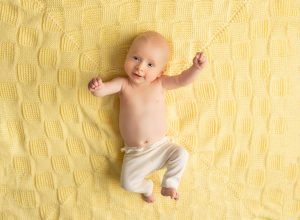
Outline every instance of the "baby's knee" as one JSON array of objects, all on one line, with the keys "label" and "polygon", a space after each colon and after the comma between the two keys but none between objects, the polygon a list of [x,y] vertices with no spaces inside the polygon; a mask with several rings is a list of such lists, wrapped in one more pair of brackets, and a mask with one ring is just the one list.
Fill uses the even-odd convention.
[{"label": "baby's knee", "polygon": [[188,151],[183,148],[179,148],[179,152],[178,153],[179,157],[182,162],[186,163],[189,157],[189,155]]},{"label": "baby's knee", "polygon": [[184,161],[188,160],[190,155],[188,151],[185,149],[181,147],[180,149],[179,147],[179,156],[182,160],[186,160]]}]

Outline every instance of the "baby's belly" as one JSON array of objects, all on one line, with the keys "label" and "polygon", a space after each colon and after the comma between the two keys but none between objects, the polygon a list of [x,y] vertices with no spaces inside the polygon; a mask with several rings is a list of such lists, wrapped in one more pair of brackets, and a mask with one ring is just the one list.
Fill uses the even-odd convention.
[{"label": "baby's belly", "polygon": [[139,116],[132,114],[129,115],[125,114],[125,115],[120,112],[119,124],[120,128],[120,132],[123,139],[126,145],[132,147],[142,147],[147,146],[154,143],[162,138],[166,135],[166,124],[164,114],[148,115]]}]

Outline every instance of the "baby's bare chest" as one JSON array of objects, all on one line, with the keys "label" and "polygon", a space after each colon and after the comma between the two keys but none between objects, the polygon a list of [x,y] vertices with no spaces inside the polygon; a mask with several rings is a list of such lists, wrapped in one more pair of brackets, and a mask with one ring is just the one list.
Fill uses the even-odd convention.
[{"label": "baby's bare chest", "polygon": [[144,90],[140,89],[136,89],[128,88],[122,92],[120,96],[120,100],[121,108],[136,108],[140,109],[147,108],[151,108],[158,107],[164,105],[164,92],[162,88],[156,87],[152,87],[150,88],[145,88]]}]

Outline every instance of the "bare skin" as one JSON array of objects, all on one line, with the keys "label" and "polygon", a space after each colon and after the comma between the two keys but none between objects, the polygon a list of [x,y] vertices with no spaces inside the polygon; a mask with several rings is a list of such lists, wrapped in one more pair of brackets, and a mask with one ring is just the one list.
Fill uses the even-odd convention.
[{"label": "bare skin", "polygon": [[179,199],[179,195],[176,189],[172,188],[170,188],[162,187],[161,192],[161,193],[163,196],[167,196],[171,197],[171,199],[177,200]]},{"label": "bare skin", "polygon": [[[178,75],[172,76],[162,75],[164,74],[169,55],[169,49],[167,41],[159,34],[155,32],[145,32],[137,37],[133,42],[129,50],[125,61],[124,68],[128,77],[118,77],[108,82],[103,83],[100,77],[93,78],[87,86],[94,96],[102,96],[119,93],[120,101],[119,129],[126,146],[139,147],[143,147],[148,146],[166,136],[166,127],[164,99],[165,91],[171,89],[175,89],[186,85],[192,82],[196,77],[204,66],[206,60],[202,53],[197,53],[193,60],[192,66]],[[163,187],[161,191],[161,195],[169,196],[176,201],[179,197],[176,189]],[[146,202],[154,202],[154,195],[148,197],[142,196]]]},{"label": "bare skin", "polygon": [[149,196],[142,195],[143,200],[149,203],[153,203],[155,200],[154,194],[153,193]]}]

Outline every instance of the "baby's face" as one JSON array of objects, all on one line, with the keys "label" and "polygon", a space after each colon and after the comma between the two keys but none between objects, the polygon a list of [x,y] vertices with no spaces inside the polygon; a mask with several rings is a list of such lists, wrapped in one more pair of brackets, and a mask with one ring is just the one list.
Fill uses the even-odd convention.
[{"label": "baby's face", "polygon": [[153,81],[157,78],[162,75],[165,69],[167,61],[168,51],[166,51],[166,47],[162,46],[161,42],[157,42],[157,39],[140,39],[133,43],[129,50],[125,61],[124,68],[131,81],[137,84],[151,83]]}]

